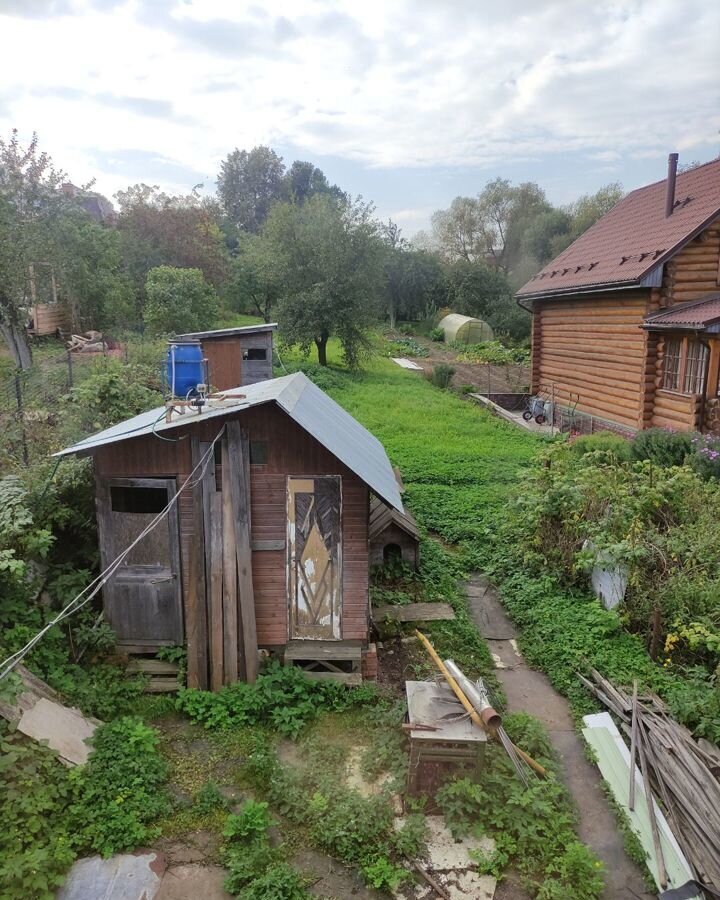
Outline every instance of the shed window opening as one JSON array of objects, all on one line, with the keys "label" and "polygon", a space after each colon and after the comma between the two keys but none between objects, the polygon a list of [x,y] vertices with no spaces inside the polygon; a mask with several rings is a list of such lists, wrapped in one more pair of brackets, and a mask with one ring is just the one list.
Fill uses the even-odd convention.
[{"label": "shed window opening", "polygon": [[246,361],[265,361],[267,358],[267,349],[263,347],[264,348],[244,348],[242,354],[242,359]]},{"label": "shed window opening", "polygon": [[683,388],[684,393],[693,394],[702,394],[704,390],[705,377],[708,349],[704,344],[697,340],[689,340],[687,344],[687,351],[684,381]]},{"label": "shed window opening", "polygon": [[249,443],[249,449],[250,463],[254,465],[263,465],[267,464],[268,454],[268,441],[255,441],[251,440]]},{"label": "shed window opening", "polygon": [[680,368],[682,345],[681,339],[677,338],[666,339],[665,346],[663,364],[663,376],[662,385],[663,389],[673,391],[679,390],[679,384]]},{"label": "shed window opening", "polygon": [[111,486],[110,492],[111,496],[111,508],[113,512],[140,514],[156,514],[162,512],[168,504],[167,488],[158,488],[127,486]]}]

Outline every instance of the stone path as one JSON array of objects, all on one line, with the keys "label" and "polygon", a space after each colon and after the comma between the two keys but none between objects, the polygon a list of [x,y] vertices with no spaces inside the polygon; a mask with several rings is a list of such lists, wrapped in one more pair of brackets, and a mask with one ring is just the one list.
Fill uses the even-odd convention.
[{"label": "stone path", "polygon": [[584,741],[575,730],[568,702],[556,692],[545,675],[526,666],[517,646],[517,634],[503,607],[497,590],[484,575],[474,575],[467,584],[466,589],[472,618],[488,644],[496,666],[498,678],[506,694],[509,710],[529,712],[543,722],[562,764],[563,778],[572,796],[579,813],[579,838],[592,848],[605,864],[606,900],[630,900],[635,897],[647,900],[656,896],[646,890],[641,872],[626,855],[617,822],[602,789],[602,779],[596,767],[586,759]]}]

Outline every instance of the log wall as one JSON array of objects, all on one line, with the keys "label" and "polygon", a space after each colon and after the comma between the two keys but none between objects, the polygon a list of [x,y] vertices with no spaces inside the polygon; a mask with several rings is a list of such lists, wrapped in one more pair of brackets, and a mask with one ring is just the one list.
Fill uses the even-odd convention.
[{"label": "log wall", "polygon": [[[266,463],[251,465],[251,537],[253,544],[287,541],[286,479],[287,475],[302,476],[340,475],[342,479],[342,555],[343,573],[342,640],[367,640],[369,617],[368,594],[369,572],[368,543],[369,491],[364,482],[273,404],[236,413],[242,427],[248,429],[250,441],[266,444]],[[190,442],[182,429],[172,434],[180,439],[175,444],[144,436],[99,449],[95,455],[95,466],[98,476],[177,477],[178,489],[192,470]],[[284,645],[288,639],[287,547],[280,549],[254,549],[252,555],[253,582],[259,646],[272,647]],[[178,501],[183,592],[187,596],[190,583],[190,563],[196,531],[192,491],[185,490]],[[205,422],[193,429],[200,441],[212,441],[222,427],[222,419],[216,418]]]},{"label": "log wall", "polygon": [[666,263],[660,294],[660,306],[670,306],[699,299],[707,295],[720,291],[720,222],[716,221]]}]

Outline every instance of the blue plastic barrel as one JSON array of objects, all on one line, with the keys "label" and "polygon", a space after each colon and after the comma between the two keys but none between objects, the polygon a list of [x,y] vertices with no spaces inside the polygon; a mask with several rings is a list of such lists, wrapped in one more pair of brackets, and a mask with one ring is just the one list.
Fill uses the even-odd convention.
[{"label": "blue plastic barrel", "polygon": [[198,384],[204,383],[204,365],[201,345],[199,341],[170,343],[168,349],[166,363],[167,382],[172,396],[185,399],[189,392],[196,390]]}]

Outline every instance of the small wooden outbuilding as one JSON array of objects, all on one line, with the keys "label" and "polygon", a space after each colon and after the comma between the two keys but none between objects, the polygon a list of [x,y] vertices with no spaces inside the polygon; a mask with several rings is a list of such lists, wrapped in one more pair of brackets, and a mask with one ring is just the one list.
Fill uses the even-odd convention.
[{"label": "small wooden outbuilding", "polygon": [[470,345],[493,340],[494,334],[490,325],[483,320],[454,313],[450,313],[439,322],[438,327],[443,330],[446,342],[455,341]]},{"label": "small wooden outbuilding", "polygon": [[416,521],[407,510],[400,510],[389,506],[377,497],[372,497],[370,504],[369,533],[370,548],[369,565],[378,566],[390,562],[394,559],[400,559],[414,569],[419,567],[419,546],[420,534]]},{"label": "small wooden outbuilding", "polygon": [[253,384],[273,377],[273,335],[277,328],[276,322],[249,326],[182,334],[175,337],[175,342],[200,341],[204,357],[207,359],[209,381],[213,389],[220,391],[230,390],[238,386]]},{"label": "small wooden outbuilding", "polygon": [[369,633],[369,514],[371,497],[402,514],[404,508],[393,470],[381,443],[301,372],[235,389],[226,400],[210,400],[200,412],[170,413],[162,406],[94,435],[59,453],[94,457],[100,547],[103,566],[122,560],[104,588],[104,614],[116,632],[119,648],[130,654],[155,653],[162,645],[187,645],[189,686],[215,689],[239,679],[255,679],[259,647],[310,668],[357,680]]}]

